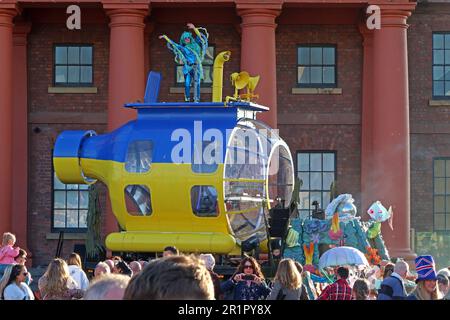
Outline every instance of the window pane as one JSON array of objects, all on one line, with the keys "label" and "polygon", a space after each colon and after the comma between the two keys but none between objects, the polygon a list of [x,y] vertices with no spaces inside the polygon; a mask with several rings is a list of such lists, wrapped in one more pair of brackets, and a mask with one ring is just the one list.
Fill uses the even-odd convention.
[{"label": "window pane", "polygon": [[179,83],[184,83],[184,77],[183,70],[183,66],[177,66],[176,69],[176,82]]},{"label": "window pane", "polygon": [[309,209],[310,207],[309,196],[309,192],[300,192],[299,198],[300,204],[300,209]]},{"label": "window pane", "polygon": [[213,217],[218,216],[217,193],[216,189],[212,186],[195,186],[191,188],[191,201],[192,209],[193,213],[197,216],[204,217]]},{"label": "window pane", "polygon": [[446,96],[450,96],[450,81],[445,81],[445,91],[444,95]]},{"label": "window pane", "polygon": [[65,185],[59,180],[56,174],[54,174],[54,189],[63,189],[63,190],[65,189]]},{"label": "window pane", "polygon": [[445,197],[443,196],[435,196],[434,199],[434,212],[437,213],[442,212],[440,213],[445,212]]},{"label": "window pane", "polygon": [[445,162],[446,166],[446,170],[447,176],[450,176],[450,160],[446,160]]},{"label": "window pane", "polygon": [[323,199],[321,204],[321,208],[323,209],[327,209],[326,208],[330,202],[330,193],[328,192],[323,192],[322,195],[322,199]]},{"label": "window pane", "polygon": [[321,160],[322,158],[322,154],[318,153],[312,153],[311,156],[311,171],[322,171],[322,164]]},{"label": "window pane", "polygon": [[310,189],[309,176],[309,172],[300,172],[298,175],[299,179],[302,181],[302,185],[300,189],[301,190],[308,190]]},{"label": "window pane", "polygon": [[446,50],[445,51],[445,63],[446,65],[450,65],[450,49]]},{"label": "window pane", "polygon": [[55,83],[67,83],[67,67],[65,66],[56,66],[55,69]]},{"label": "window pane", "polygon": [[333,67],[324,67],[323,70],[323,83],[334,84],[335,82],[335,68]]},{"label": "window pane", "polygon": [[210,66],[204,66],[203,68],[204,76],[203,83],[210,84],[212,83],[212,72],[213,68]]},{"label": "window pane", "polygon": [[[450,178],[446,178],[446,194],[450,194]],[[450,174],[449,175],[450,177]],[[450,208],[449,209],[450,211]]]},{"label": "window pane", "polygon": [[66,184],[66,189],[69,190],[77,190],[79,189],[79,185],[77,184]]},{"label": "window pane", "polygon": [[92,65],[92,47],[81,47],[81,64],[88,64]]},{"label": "window pane", "polygon": [[78,185],[79,189],[82,190],[88,190],[89,189],[89,185],[85,184],[82,184]]},{"label": "window pane", "polygon": [[437,194],[445,194],[445,178],[435,178],[434,185],[434,193]]},{"label": "window pane", "polygon": [[[445,160],[434,160],[434,176],[437,177],[445,177]],[[450,172],[449,173],[450,175]]]},{"label": "window pane", "polygon": [[80,62],[79,56],[80,48],[78,47],[68,47],[68,64],[79,64]]},{"label": "window pane", "polygon": [[335,48],[334,48],[326,47],[328,48],[323,48],[323,64],[328,65],[334,65],[335,63]]},{"label": "window pane", "polygon": [[331,185],[334,180],[334,173],[325,173],[327,172],[323,173],[323,190],[330,190]]},{"label": "window pane", "polygon": [[66,192],[64,191],[55,191],[54,194],[54,208],[66,208]]},{"label": "window pane", "polygon": [[80,191],[79,194],[80,199],[79,202],[79,208],[88,208],[89,196],[89,192],[87,191]]},{"label": "window pane", "polygon": [[299,210],[299,218],[304,219],[308,218],[310,213],[310,210]]},{"label": "window pane", "polygon": [[58,64],[67,64],[67,47],[55,47],[55,63]]},{"label": "window pane", "polygon": [[317,83],[321,84],[322,82],[322,67],[311,67],[311,83]]},{"label": "window pane", "polygon": [[450,196],[446,196],[445,199],[445,212],[450,213]]},{"label": "window pane", "polygon": [[446,217],[446,230],[450,230],[450,214],[447,214]]},{"label": "window pane", "polygon": [[312,47],[311,50],[311,65],[321,65],[322,63],[322,48],[320,47]]},{"label": "window pane", "polygon": [[434,217],[434,229],[437,230],[444,230],[445,228],[445,215],[443,214],[435,214]]},{"label": "window pane", "polygon": [[334,160],[335,156],[333,153],[324,153],[323,156],[323,171],[333,171],[334,173],[335,167]]},{"label": "window pane", "polygon": [[298,67],[298,73],[297,77],[298,79],[298,83],[310,83],[310,67]]},{"label": "window pane", "polygon": [[151,141],[133,141],[129,144],[127,152],[125,167],[126,171],[134,173],[144,173],[149,171],[151,164],[152,160],[153,144]]},{"label": "window pane", "polygon": [[322,174],[319,172],[311,172],[311,190],[322,190]]},{"label": "window pane", "polygon": [[69,66],[68,69],[68,82],[71,83],[79,83],[80,81],[80,67],[78,66]]},{"label": "window pane", "polygon": [[298,48],[298,64],[307,65],[311,64],[310,63],[310,48],[308,47],[302,47]]},{"label": "window pane", "polygon": [[446,49],[450,49],[450,32],[449,34],[445,34],[445,47]]},{"label": "window pane", "polygon": [[320,205],[321,208],[322,204],[321,205],[322,198],[322,193],[320,192],[311,192],[310,203],[310,208],[312,209],[314,208],[313,203],[315,201],[317,201]]},{"label": "window pane", "polygon": [[298,170],[301,171],[309,171],[309,154],[307,153],[299,153],[297,157],[298,166]]},{"label": "window pane", "polygon": [[207,50],[206,54],[204,58],[203,65],[210,64],[208,65],[212,65],[214,62],[214,48],[213,46],[209,46],[207,49]]},{"label": "window pane", "polygon": [[80,210],[79,213],[79,227],[82,228],[87,228],[87,216],[88,210]]},{"label": "window pane", "polygon": [[66,211],[64,210],[54,210],[53,221],[53,226],[56,228],[65,228],[65,215]]},{"label": "window pane", "polygon": [[436,96],[444,96],[444,82],[442,81],[433,81],[433,95]]},{"label": "window pane", "polygon": [[125,200],[127,212],[131,215],[142,216],[149,216],[152,212],[151,200],[151,196],[150,191],[147,186],[143,185],[130,185],[125,188]]},{"label": "window pane", "polygon": [[89,67],[84,66],[82,67],[81,68],[81,77],[80,82],[83,83],[92,83],[92,67],[88,66]]},{"label": "window pane", "polygon": [[78,195],[78,191],[68,191],[67,194],[67,208],[78,208],[79,206]]},{"label": "window pane", "polygon": [[67,210],[67,216],[66,218],[67,228],[78,228],[78,210]]},{"label": "window pane", "polygon": [[443,49],[444,47],[444,35],[442,34],[433,34],[433,49]]},{"label": "window pane", "polygon": [[444,50],[433,50],[433,64],[444,64]]},{"label": "window pane", "polygon": [[433,69],[433,80],[444,80],[444,67],[442,66],[434,66]]}]

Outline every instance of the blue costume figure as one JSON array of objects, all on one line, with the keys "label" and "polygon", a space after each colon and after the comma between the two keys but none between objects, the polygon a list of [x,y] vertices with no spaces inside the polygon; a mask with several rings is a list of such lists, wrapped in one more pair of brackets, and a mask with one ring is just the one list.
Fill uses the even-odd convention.
[{"label": "blue costume figure", "polygon": [[190,90],[192,79],[194,82],[194,102],[200,102],[200,83],[203,78],[203,70],[202,65],[208,46],[208,39],[209,35],[205,28],[196,28],[192,23],[188,23],[187,27],[195,31],[195,39],[190,32],[185,32],[181,35],[179,44],[173,41],[165,35],[158,36],[161,39],[166,39],[168,48],[175,54],[175,62],[183,65],[183,72],[185,79],[185,101],[190,102]]}]

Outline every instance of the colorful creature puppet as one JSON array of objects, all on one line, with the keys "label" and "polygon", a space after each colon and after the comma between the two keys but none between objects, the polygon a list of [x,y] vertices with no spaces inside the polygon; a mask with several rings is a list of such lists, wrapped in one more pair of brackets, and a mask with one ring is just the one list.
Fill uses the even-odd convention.
[{"label": "colorful creature puppet", "polygon": [[367,212],[371,219],[375,221],[373,225],[369,228],[368,233],[368,238],[371,239],[375,238],[381,231],[381,223],[389,219],[389,224],[392,230],[392,222],[393,212],[391,206],[388,211],[381,203],[380,201],[375,201],[370,207]]},{"label": "colorful creature puppet", "polygon": [[183,32],[180,38],[179,44],[173,41],[165,35],[158,36],[161,39],[166,39],[168,48],[175,54],[175,62],[183,65],[183,72],[185,80],[185,102],[190,102],[190,90],[192,79],[194,82],[194,102],[200,102],[200,82],[204,77],[202,63],[207,51],[209,34],[205,28],[196,28],[192,23],[188,23],[187,27],[195,32],[196,36],[194,39],[190,31]]},{"label": "colorful creature puppet", "polygon": [[330,203],[327,207],[325,211],[327,219],[332,219],[336,211],[339,215],[339,221],[346,222],[355,219],[359,219],[359,217],[356,217],[357,210],[354,204],[353,205],[354,200],[351,194],[341,194]]},{"label": "colorful creature puppet", "polygon": [[340,228],[339,219],[339,214],[337,211],[333,216],[330,230],[328,234],[331,240],[337,240],[341,238],[343,234],[343,232]]}]

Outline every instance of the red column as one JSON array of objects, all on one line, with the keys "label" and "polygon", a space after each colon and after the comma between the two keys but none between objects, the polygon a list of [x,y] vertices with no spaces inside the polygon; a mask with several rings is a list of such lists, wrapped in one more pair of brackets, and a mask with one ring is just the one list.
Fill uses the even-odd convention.
[{"label": "red column", "polygon": [[251,76],[260,75],[260,79],[257,87],[255,93],[259,94],[259,99],[255,101],[270,108],[270,111],[259,114],[258,118],[276,129],[277,125],[277,95],[276,72],[276,53],[275,32],[276,26],[275,19],[280,13],[281,6],[278,8],[244,8],[238,4],[238,14],[242,17],[241,32],[241,71],[245,71],[249,72]]},{"label": "red column", "polygon": [[12,187],[12,128],[13,115],[12,94],[13,33],[13,19],[17,12],[16,10],[4,9],[0,8],[0,64],[1,68],[0,77],[0,171],[0,235],[7,231],[11,231],[12,223],[11,205]]},{"label": "red column", "polygon": [[13,178],[12,183],[12,232],[16,234],[18,245],[23,248],[27,248],[27,225],[28,167],[28,127],[27,82],[27,36],[31,29],[31,23],[16,23],[13,32],[13,63],[14,67],[13,78],[13,94],[12,101],[13,111],[12,115],[14,125],[12,129],[13,134],[12,139],[13,143],[12,148],[12,160],[13,164],[12,171]]},{"label": "red column", "polygon": [[[113,5],[103,5],[110,19],[110,36],[108,106],[108,131],[114,130],[127,122],[136,118],[136,111],[122,107],[126,103],[133,102],[138,100],[143,101],[145,87],[144,46],[144,29],[145,25],[144,20],[148,13],[148,5],[146,9],[135,9],[117,8]],[[107,197],[106,230],[107,233],[113,232],[117,230],[117,222],[112,213],[109,197]]]},{"label": "red column", "polygon": [[408,73],[407,44],[407,26],[406,21],[414,5],[409,6],[409,10],[400,9],[394,6],[382,6],[381,29],[374,31],[373,40],[373,87],[372,122],[372,172],[374,177],[372,183],[373,201],[379,200],[386,206],[392,205],[394,213],[393,221],[394,227],[393,231],[385,224],[383,224],[383,235],[386,241],[391,256],[412,259],[415,255],[411,252],[410,241],[410,147],[409,124]]}]

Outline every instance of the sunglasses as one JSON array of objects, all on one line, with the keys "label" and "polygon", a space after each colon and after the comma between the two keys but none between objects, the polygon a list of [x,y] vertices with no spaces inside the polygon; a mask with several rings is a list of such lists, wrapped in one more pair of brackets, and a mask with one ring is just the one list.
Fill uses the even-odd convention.
[{"label": "sunglasses", "polygon": [[28,274],[28,272],[26,272],[22,273],[23,276],[27,276]]},{"label": "sunglasses", "polygon": [[244,269],[248,269],[249,268],[253,269],[253,266],[251,265],[244,265]]}]

